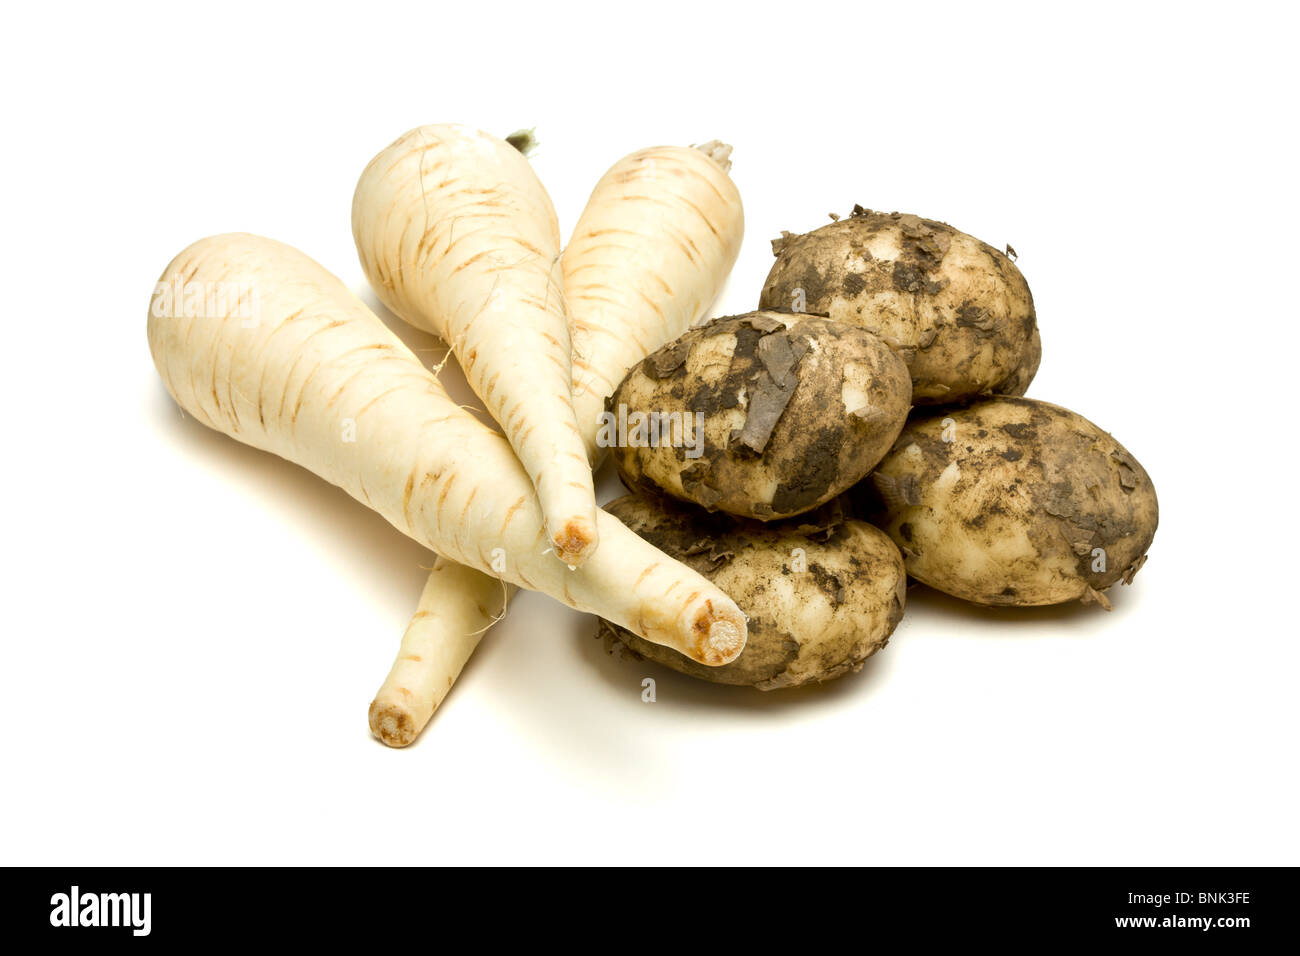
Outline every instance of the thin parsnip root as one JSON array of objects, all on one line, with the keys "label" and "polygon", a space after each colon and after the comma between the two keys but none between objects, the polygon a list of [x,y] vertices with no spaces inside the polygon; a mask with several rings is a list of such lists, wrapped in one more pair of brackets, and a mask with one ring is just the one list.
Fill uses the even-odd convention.
[{"label": "thin parsnip root", "polygon": [[[580,432],[594,465],[605,451],[595,443],[604,402],[631,367],[699,321],[716,298],[739,253],[743,232],[743,210],[739,193],[729,176],[731,147],[714,141],[693,148],[666,146],[638,150],[615,163],[597,183],[563,255],[563,268],[573,345],[573,401]],[[469,570],[451,587],[439,586],[441,617],[428,623],[423,632],[431,642],[461,646],[462,635],[451,623],[467,619],[501,593],[498,580]],[[449,687],[458,674],[436,656],[416,664],[402,659],[401,651],[384,688],[399,680]],[[433,713],[390,696],[385,703],[416,736]],[[435,570],[424,593],[427,600],[440,575]]]},{"label": "thin parsnip root", "polygon": [[412,743],[445,696],[486,631],[502,616],[513,587],[492,578],[493,596],[482,595],[484,602],[448,600],[444,597],[473,591],[476,578],[486,577],[471,569],[439,557],[426,583],[417,611],[403,636],[398,657],[369,709],[369,722],[372,733],[389,746],[404,747]]},{"label": "thin parsnip root", "polygon": [[501,578],[549,595],[574,608],[614,619],[651,641],[671,646],[704,663],[723,663],[740,654],[747,625],[733,601],[699,575],[650,546],[604,512],[597,511],[596,524],[605,543],[601,561],[571,572],[551,555],[540,510],[530,482],[509,444],[452,401],[437,380],[383,323],[337,279],[307,256],[278,242],[244,233],[202,239],[182,252],[166,269],[157,288],[214,289],[231,284],[256,298],[255,320],[242,319],[238,300],[215,295],[206,303],[170,303],[158,292],[151,306],[148,331],[153,360],[169,392],[198,421],[245,443],[297,462],[370,506],[400,530],[445,557]]},{"label": "thin parsnip root", "polygon": [[582,564],[598,544],[592,476],[576,426],[571,395],[571,350],[560,263],[560,238],[555,213],[547,193],[519,149],[496,137],[459,125],[432,125],[411,130],[377,155],[362,173],[353,198],[352,223],[357,250],[368,280],[382,302],[407,322],[441,336],[454,349],[469,383],[501,426],[536,488],[555,552],[569,565]]}]

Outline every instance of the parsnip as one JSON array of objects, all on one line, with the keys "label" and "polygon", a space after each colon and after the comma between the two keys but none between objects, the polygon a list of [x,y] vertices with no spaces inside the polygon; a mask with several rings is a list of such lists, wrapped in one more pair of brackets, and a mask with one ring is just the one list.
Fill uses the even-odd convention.
[{"label": "parsnip", "polygon": [[542,517],[532,486],[508,443],[454,403],[430,371],[337,279],[303,253],[271,240],[242,233],[202,239],[182,252],[166,269],[157,288],[213,289],[230,283],[256,297],[255,321],[242,319],[238,301],[167,303],[156,293],[148,323],[150,350],[167,389],[196,420],[241,441],[299,463],[373,508],[400,530],[440,554],[484,572],[497,573],[510,582],[546,593],[572,607],[609,617],[649,639],[706,662],[728,662],[742,650],[747,626],[735,604],[704,578],[654,549],[604,512],[597,511],[597,525],[606,542],[600,561],[572,572],[549,555]]},{"label": "parsnip", "polygon": [[592,476],[576,426],[570,390],[571,350],[560,265],[560,236],[552,202],[526,159],[515,147],[486,133],[456,125],[430,125],[411,130],[373,158],[360,177],[353,199],[352,226],[357,250],[367,278],[382,302],[407,322],[441,336],[454,350],[471,386],[503,429],[535,487],[556,554],[569,565],[581,564],[598,544]]},{"label": "parsnip", "polygon": [[398,657],[369,709],[369,723],[376,736],[393,746],[406,746],[413,741],[446,695],[487,629],[500,617],[514,588],[475,570],[439,557],[424,587],[416,613],[403,636]]},{"label": "parsnip", "polygon": [[714,140],[699,147],[655,147],[635,152],[616,163],[597,184],[563,254],[563,273],[572,327],[573,359],[573,402],[580,432],[595,465],[604,452],[595,447],[599,419],[606,401],[632,366],[694,326],[716,299],[738,255],[744,226],[741,198],[729,175],[731,147]]},{"label": "parsnip", "polygon": [[[743,212],[739,193],[728,175],[730,147],[715,141],[696,148],[656,147],[637,151],[613,165],[596,185],[564,253],[563,266],[573,345],[573,399],[580,432],[594,464],[604,451],[596,446],[599,418],[607,398],[633,365],[695,324],[714,301],[738,255],[743,233]],[[485,629],[479,608],[505,607],[500,583],[485,575],[469,571],[456,577],[454,586],[438,586],[446,572],[435,568],[388,677],[370,708],[370,729],[380,740],[394,747],[409,744],[430,719]],[[420,650],[437,646],[455,649],[454,653],[433,656]],[[437,619],[420,616],[428,603],[439,607]]]}]

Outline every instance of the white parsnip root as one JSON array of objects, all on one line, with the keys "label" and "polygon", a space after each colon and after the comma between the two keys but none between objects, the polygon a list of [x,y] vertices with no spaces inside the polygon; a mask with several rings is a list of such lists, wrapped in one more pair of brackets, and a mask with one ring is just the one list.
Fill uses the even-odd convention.
[{"label": "white parsnip root", "polygon": [[168,303],[156,292],[147,328],[153,360],[169,392],[196,420],[241,441],[298,463],[372,507],[400,530],[445,557],[488,574],[500,567],[502,579],[549,595],[574,608],[612,619],[640,635],[706,663],[730,661],[743,649],[747,626],[735,604],[705,579],[648,544],[601,510],[595,520],[604,544],[599,561],[572,572],[551,556],[537,496],[509,444],[451,400],[437,380],[383,323],[335,277],[304,254],[275,241],[244,233],[202,239],[182,252],[165,270],[158,288],[209,290],[234,286],[256,299],[255,320],[243,318],[237,299],[215,295],[205,302]]},{"label": "white parsnip root", "polygon": [[598,545],[592,477],[576,427],[571,396],[571,349],[560,265],[560,235],[550,198],[522,153],[502,139],[459,125],[430,125],[411,130],[373,158],[360,177],[353,199],[352,224],[357,250],[367,278],[382,302],[405,321],[441,336],[453,348],[471,386],[504,431],[536,489],[556,553],[566,564],[579,565]]},{"label": "white parsnip root", "polygon": [[[502,616],[513,587],[479,572],[439,557],[426,583],[417,610],[403,636],[398,657],[369,709],[369,724],[375,736],[395,747],[412,743],[445,696],[488,628]],[[482,596],[482,601],[454,599],[446,600],[446,596],[472,593]],[[480,578],[492,584],[480,595],[476,587]]]},{"label": "white parsnip root", "polygon": [[612,166],[597,184],[563,254],[563,271],[572,327],[573,357],[573,402],[580,432],[594,464],[601,455],[595,444],[603,405],[632,366],[697,323],[716,299],[738,255],[743,235],[743,209],[738,191],[727,173],[731,148],[714,141],[699,147],[655,147],[632,153]]},{"label": "white parsnip root", "polygon": [[[658,147],[637,151],[612,166],[597,184],[564,252],[563,267],[573,346],[573,399],[579,430],[594,464],[602,453],[595,443],[605,400],[632,366],[697,323],[717,296],[738,255],[744,231],[741,198],[729,176],[731,147],[714,141],[695,148]],[[435,568],[421,600],[441,608],[437,620],[422,618],[417,610],[393,669],[371,707],[371,731],[390,746],[404,746],[416,737],[437,706],[425,707],[425,698],[403,694],[399,688],[415,684],[441,687],[443,696],[458,675],[463,659],[450,669],[438,655],[413,663],[407,656],[408,637],[419,622],[421,641],[471,653],[480,636],[475,610],[501,598],[500,582],[470,570],[456,578],[454,587],[445,586],[446,574]],[[391,723],[376,723],[376,710],[389,716]]]}]

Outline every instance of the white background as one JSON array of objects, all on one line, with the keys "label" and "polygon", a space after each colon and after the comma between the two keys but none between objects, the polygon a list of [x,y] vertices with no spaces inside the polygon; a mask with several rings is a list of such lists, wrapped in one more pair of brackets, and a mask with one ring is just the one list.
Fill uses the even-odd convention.
[{"label": "white background", "polygon": [[[1280,4],[1019,6],[816,4],[360,4],[345,13],[314,3],[14,8],[6,24],[3,258],[7,290],[3,387],[4,600],[0,605],[0,862],[52,864],[710,862],[1158,864],[1297,863],[1295,546],[1296,94],[1293,15]],[[351,191],[364,162],[410,126],[461,120],[501,134],[535,124],[543,146],[534,159],[568,230],[604,168],[642,145],[728,140],[748,217],[745,246],[717,312],[753,309],[780,230],[808,231],[855,204],[940,218],[995,245],[1014,244],[1035,296],[1046,354],[1030,394],[1072,407],[1114,433],[1155,477],[1163,519],[1146,567],[1108,615],[1094,606],[989,612],[916,588],[893,642],[858,675],[819,688],[771,694],[714,686],[606,656],[588,619],[529,594],[489,636],[417,746],[392,752],[369,737],[365,715],[415,604],[431,556],[333,487],[186,419],[164,392],[148,357],[144,324],[153,280],[176,251],[207,233],[248,230],[290,242],[364,289],[348,228]],[[642,677],[657,678],[657,703],[641,702]],[[437,358],[434,340],[410,332],[407,340]]]}]

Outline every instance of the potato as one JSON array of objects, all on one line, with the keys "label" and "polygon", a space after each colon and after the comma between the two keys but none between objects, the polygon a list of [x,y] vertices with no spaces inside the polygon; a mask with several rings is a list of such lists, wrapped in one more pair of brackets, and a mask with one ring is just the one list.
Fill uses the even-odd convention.
[{"label": "potato", "polygon": [[759,312],[713,321],[684,335],[634,366],[609,400],[597,444],[611,448],[621,478],[630,489],[660,491],[705,507],[764,521],[805,513],[837,496],[866,476],[887,451],[905,423],[910,403],[910,381],[904,361],[876,336],[864,330],[811,315]]},{"label": "potato", "polygon": [[1029,349],[1020,366],[994,390],[995,394],[1017,397],[1025,395],[1039,368],[1041,360],[1041,341],[1038,329],[1035,328],[1030,344]]},{"label": "potato", "polygon": [[786,235],[772,243],[777,260],[766,281],[760,300],[760,309],[784,308],[823,314],[877,333],[907,358],[913,382],[913,402],[919,404],[950,403],[997,392],[1024,393],[1037,366],[1036,316],[1029,286],[1012,260],[992,247],[941,222],[898,213],[883,214],[855,207],[851,216],[802,235]]},{"label": "potato", "polygon": [[652,644],[617,626],[601,622],[606,637],[616,637],[636,654],[693,677],[769,690],[828,680],[859,670],[867,657],[884,647],[903,614],[906,579],[900,552],[884,533],[863,521],[845,520],[837,501],[802,520],[765,524],[718,514],[711,515],[663,497],[629,495],[605,507],[640,536],[707,577],[736,601],[749,618],[747,647],[735,661],[719,667],[703,666],[665,647]]},{"label": "potato", "polygon": [[1143,563],[1158,524],[1158,504],[1152,481],[1139,463],[1107,433],[1075,413],[1043,401],[1006,397],[979,400],[962,409],[916,411],[890,453],[865,485],[874,491],[860,498],[870,516],[903,549],[908,573],[940,591],[980,604],[1008,606],[1048,605],[1079,599],[1110,607],[1105,592],[1118,581],[1129,583]]}]

